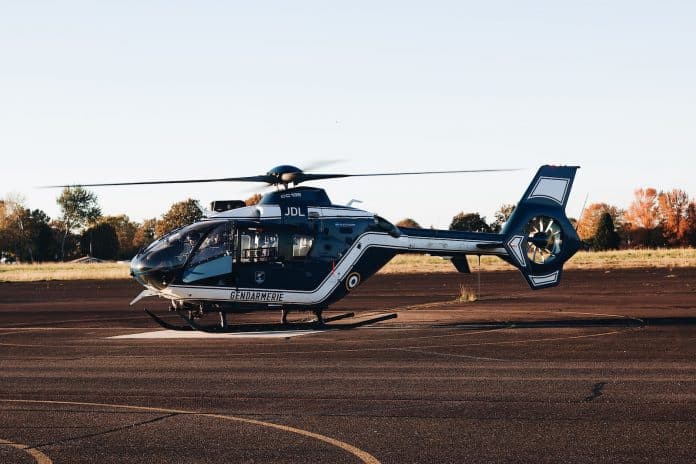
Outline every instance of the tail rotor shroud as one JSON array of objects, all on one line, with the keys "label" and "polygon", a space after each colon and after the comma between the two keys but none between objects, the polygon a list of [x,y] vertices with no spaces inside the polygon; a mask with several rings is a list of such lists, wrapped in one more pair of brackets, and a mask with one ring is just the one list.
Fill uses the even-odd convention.
[{"label": "tail rotor shroud", "polygon": [[552,263],[562,251],[563,237],[563,231],[560,225],[552,217],[544,216],[539,216],[531,219],[527,227],[527,256],[531,262],[540,265]]}]

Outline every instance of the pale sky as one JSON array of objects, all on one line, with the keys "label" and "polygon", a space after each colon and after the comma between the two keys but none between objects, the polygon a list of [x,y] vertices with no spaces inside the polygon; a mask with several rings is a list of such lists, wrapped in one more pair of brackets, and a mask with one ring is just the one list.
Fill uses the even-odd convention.
[{"label": "pale sky", "polygon": [[[353,173],[514,167],[524,171],[498,174],[349,179],[317,182],[338,205],[360,198],[362,207],[394,221],[411,216],[425,226],[446,227],[458,211],[479,211],[490,219],[500,204],[516,202],[541,163],[581,165],[567,214],[578,217],[585,197],[626,207],[636,187],[682,188],[696,196],[696,1],[399,2],[184,2],[114,1],[110,2],[1,2],[0,7],[0,197],[11,192],[24,194],[28,206],[58,217],[57,191],[34,189],[36,185],[260,175],[277,164],[307,165],[319,160],[343,160],[323,171]],[[135,220],[162,215],[172,203],[192,196],[205,203],[217,199],[243,199],[254,193],[250,184],[194,184],[190,185],[95,189],[105,214],[125,213]]]}]

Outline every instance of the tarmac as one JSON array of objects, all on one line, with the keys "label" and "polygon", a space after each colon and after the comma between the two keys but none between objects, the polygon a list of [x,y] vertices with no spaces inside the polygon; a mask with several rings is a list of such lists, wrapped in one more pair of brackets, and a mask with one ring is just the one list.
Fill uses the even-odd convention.
[{"label": "tarmac", "polygon": [[[377,275],[330,309],[332,315],[355,311],[356,318],[329,323],[333,326],[396,312],[397,318],[349,330],[296,330],[278,325],[280,313],[258,313],[229,317],[237,332],[229,334],[164,331],[142,312],[144,306],[176,324],[182,321],[167,313],[164,300],[142,301],[136,308],[127,305],[141,289],[133,281],[0,283],[0,463],[202,463],[233,462],[332,463],[633,462],[694,462],[696,458],[696,269],[645,269],[601,271],[566,271],[561,287],[533,292],[516,272],[484,272],[479,301],[460,302],[461,285],[476,293],[476,276],[456,274]],[[291,312],[291,320],[301,321],[310,314]]]}]

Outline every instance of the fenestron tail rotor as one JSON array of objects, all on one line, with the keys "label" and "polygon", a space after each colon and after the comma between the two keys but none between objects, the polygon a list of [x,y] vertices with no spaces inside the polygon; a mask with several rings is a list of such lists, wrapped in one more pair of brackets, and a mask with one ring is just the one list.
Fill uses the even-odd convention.
[{"label": "fenestron tail rotor", "polygon": [[[337,173],[309,173],[297,167],[289,165],[282,165],[275,167],[262,175],[242,177],[166,180],[82,184],[60,185],[46,186],[42,188],[86,187],[123,186],[200,183],[225,182],[252,182],[265,183],[270,186],[282,186],[286,188],[310,181],[342,178],[357,177],[400,176],[453,174],[462,173],[485,173],[515,171],[519,169],[484,169],[462,170],[435,171],[398,172],[349,174]],[[331,162],[325,162],[321,165],[326,165]],[[315,162],[313,167],[319,165]]]},{"label": "fenestron tail rotor", "polygon": [[563,239],[562,229],[559,223],[552,218],[547,216],[534,217],[530,220],[527,228],[528,232],[528,239],[527,256],[532,263],[539,264],[548,264],[552,262],[561,251]]}]

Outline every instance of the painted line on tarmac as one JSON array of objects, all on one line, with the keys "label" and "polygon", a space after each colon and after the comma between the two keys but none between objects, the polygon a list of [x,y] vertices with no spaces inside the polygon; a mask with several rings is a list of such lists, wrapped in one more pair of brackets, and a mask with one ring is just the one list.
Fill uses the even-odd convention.
[{"label": "painted line on tarmac", "polygon": [[125,330],[150,330],[150,327],[125,327],[121,326],[109,327],[95,327],[85,326],[63,327],[39,326],[35,327],[0,327],[0,330],[7,331],[0,333],[0,335],[18,333],[18,332],[35,331],[54,331],[87,330],[108,330],[112,331]]},{"label": "painted line on tarmac", "polygon": [[320,330],[298,330],[276,331],[240,332],[216,333],[196,331],[157,330],[146,332],[113,336],[106,338],[115,340],[122,339],[142,339],[147,340],[156,339],[235,339],[240,338],[244,339],[251,338],[264,338],[268,339],[283,338],[287,338],[320,333],[325,332]]},{"label": "painted line on tarmac", "polygon": [[8,446],[20,450],[34,458],[37,464],[53,464],[53,461],[46,455],[40,451],[34,448],[30,447],[26,445],[16,443],[2,439],[0,439],[0,446]]},{"label": "painted line on tarmac", "polygon": [[[380,461],[370,454],[352,445],[330,437],[306,430],[280,424],[235,416],[163,408],[100,403],[62,401],[38,400],[4,399],[0,399],[0,402],[20,404],[37,404],[60,405],[86,406],[112,408],[119,408],[123,409],[174,414],[191,415],[201,417],[205,417],[241,423],[274,429],[302,436],[326,443],[353,455],[366,464],[380,464]],[[39,464],[51,464],[50,458],[48,461],[39,461]]]},{"label": "painted line on tarmac", "polygon": [[[133,315],[135,316],[119,317],[91,318],[92,319],[71,319],[51,321],[46,321],[42,323],[50,325],[55,324],[60,324],[76,322],[108,322],[113,321],[134,320],[147,320],[146,318],[139,315]],[[31,324],[35,323],[27,322],[21,323],[11,324],[4,328],[34,328]]]},{"label": "painted line on tarmac", "polygon": [[476,360],[489,361],[506,362],[510,360],[508,360],[495,358],[466,355],[446,353],[442,353],[409,348],[398,348],[395,350],[400,351],[409,352],[423,354],[433,355],[442,357],[446,357],[463,358]]}]

